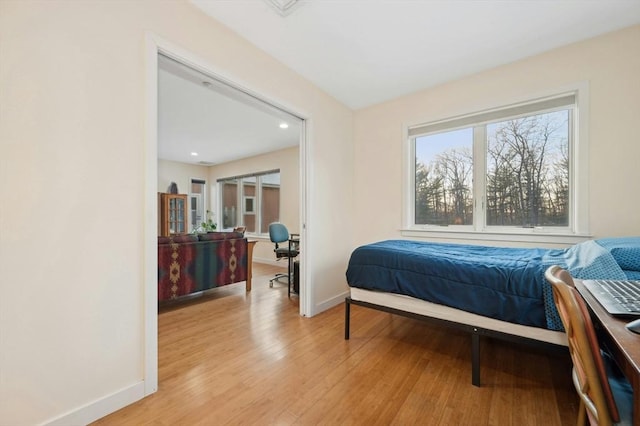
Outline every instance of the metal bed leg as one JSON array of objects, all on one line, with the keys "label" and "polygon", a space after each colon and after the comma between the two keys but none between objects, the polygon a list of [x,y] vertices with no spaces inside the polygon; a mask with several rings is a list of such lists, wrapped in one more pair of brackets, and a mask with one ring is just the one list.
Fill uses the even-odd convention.
[{"label": "metal bed leg", "polygon": [[475,327],[471,335],[472,351],[472,385],[480,387],[480,335]]},{"label": "metal bed leg", "polygon": [[345,340],[349,340],[350,336],[350,299],[346,297],[345,302]]}]

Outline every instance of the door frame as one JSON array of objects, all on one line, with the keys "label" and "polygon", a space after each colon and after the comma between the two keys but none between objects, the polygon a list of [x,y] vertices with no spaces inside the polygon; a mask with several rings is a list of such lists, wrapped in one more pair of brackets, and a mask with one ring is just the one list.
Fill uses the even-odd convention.
[{"label": "door frame", "polygon": [[146,111],[144,151],[144,264],[143,268],[144,282],[143,300],[144,306],[144,369],[145,397],[158,390],[158,316],[157,293],[157,244],[158,228],[157,188],[158,172],[157,168],[158,154],[158,54],[162,54],[202,72],[277,108],[296,116],[302,120],[299,150],[300,231],[301,237],[301,259],[299,305],[300,315],[309,316],[311,312],[312,294],[310,275],[312,268],[309,263],[313,258],[309,252],[308,192],[309,186],[308,172],[310,145],[309,130],[312,124],[310,115],[297,108],[254,90],[237,78],[226,74],[211,64],[187,50],[168,41],[151,32],[146,32],[145,37],[145,95]]}]

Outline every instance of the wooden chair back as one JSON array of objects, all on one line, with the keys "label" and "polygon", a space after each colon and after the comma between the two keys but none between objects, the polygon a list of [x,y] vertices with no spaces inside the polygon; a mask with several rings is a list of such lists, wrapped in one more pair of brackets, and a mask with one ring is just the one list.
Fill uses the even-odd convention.
[{"label": "wooden chair back", "polygon": [[581,401],[578,419],[578,425],[584,425],[588,419],[589,424],[607,426],[619,422],[619,415],[609,383],[595,330],[586,304],[576,289],[572,278],[569,272],[557,266],[551,266],[545,273],[546,280],[551,284],[555,303],[567,335],[569,349],[573,364],[573,381]]}]

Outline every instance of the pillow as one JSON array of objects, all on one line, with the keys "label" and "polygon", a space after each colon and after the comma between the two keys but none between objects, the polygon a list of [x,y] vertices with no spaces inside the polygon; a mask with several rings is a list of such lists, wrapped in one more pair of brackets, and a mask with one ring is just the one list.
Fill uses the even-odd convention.
[{"label": "pillow", "polygon": [[621,237],[617,238],[607,238],[595,240],[599,245],[608,250],[623,270],[640,271],[640,237]]},{"label": "pillow", "polygon": [[623,271],[625,274],[627,279],[634,280],[640,280],[640,271],[636,271],[624,270]]},{"label": "pillow", "polygon": [[166,236],[158,236],[158,244],[167,244],[171,242],[171,238]]}]

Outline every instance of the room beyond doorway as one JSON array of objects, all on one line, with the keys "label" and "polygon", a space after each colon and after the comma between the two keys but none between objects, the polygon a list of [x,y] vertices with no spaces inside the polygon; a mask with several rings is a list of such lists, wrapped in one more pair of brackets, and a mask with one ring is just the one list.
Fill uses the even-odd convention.
[{"label": "room beyond doorway", "polygon": [[[201,198],[204,202],[204,219],[214,224],[217,230],[230,230],[236,226],[246,226],[248,237],[259,240],[254,252],[254,261],[274,264],[273,244],[268,239],[268,224],[274,221],[285,223],[292,233],[301,233],[301,208],[303,196],[301,181],[303,167],[300,147],[304,136],[304,120],[293,114],[210,74],[159,52],[158,57],[158,191],[176,182],[180,192],[191,191],[193,180],[205,182],[204,194],[188,194],[190,200]],[[197,231],[202,222],[194,222],[190,216],[187,228],[191,233]],[[229,191],[230,185],[237,189],[232,195]],[[277,191],[277,206],[273,201]]]}]

